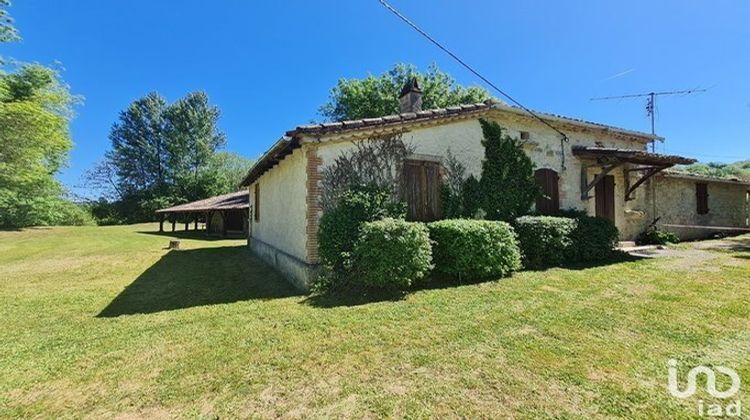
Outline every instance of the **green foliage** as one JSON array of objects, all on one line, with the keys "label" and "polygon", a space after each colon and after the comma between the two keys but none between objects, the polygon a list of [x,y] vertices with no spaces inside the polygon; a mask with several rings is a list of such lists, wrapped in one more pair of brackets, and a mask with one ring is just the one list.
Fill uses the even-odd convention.
[{"label": "green foliage", "polygon": [[337,285],[345,282],[350,278],[352,253],[363,223],[380,220],[384,218],[404,218],[406,211],[404,203],[393,201],[391,192],[387,189],[371,186],[354,186],[340,196],[335,206],[325,211],[320,220],[319,235],[319,251],[322,264],[328,272],[326,276],[322,277],[317,289],[324,289],[326,285]]},{"label": "green foliage", "polygon": [[480,181],[471,175],[464,181],[461,193],[462,197],[461,203],[462,207],[462,216],[468,218],[473,218],[477,217],[480,211],[482,199],[482,193]]},{"label": "green foliage", "polygon": [[154,210],[175,204],[193,201],[237,190],[242,177],[253,163],[237,154],[217,152],[226,144],[225,135],[218,130],[217,124],[220,112],[217,107],[210,105],[207,95],[202,92],[193,92],[171,104],[155,92],[133,102],[126,110],[122,111],[110,134],[112,148],[106,155],[105,160],[88,172],[86,178],[89,185],[101,192],[103,198],[118,203],[113,207],[119,214],[113,217],[107,216],[107,221],[120,220],[131,222],[153,220]]},{"label": "green foliage", "polygon": [[38,65],[24,65],[13,72],[0,75],[0,134],[2,132],[0,158],[0,228],[58,224],[65,221],[63,215],[68,211],[63,186],[53,177],[66,163],[72,144],[69,132],[69,122],[72,117],[72,108],[78,99],[72,95],[55,70]]},{"label": "green foliage", "polygon": [[577,218],[577,229],[572,233],[573,247],[572,258],[576,261],[581,261],[585,262],[606,260],[612,257],[614,250],[617,245],[619,238],[619,233],[617,227],[610,221],[603,218],[587,216],[581,216]]},{"label": "green foliage", "polygon": [[577,229],[577,221],[571,218],[542,216],[524,216],[517,219],[514,224],[514,228],[518,236],[520,247],[523,255],[524,267],[529,268],[537,268],[560,265],[567,259],[574,255],[572,233]]},{"label": "green foliage", "polygon": [[[19,34],[14,25],[14,21],[6,10],[12,3],[8,0],[0,0],[0,43],[11,42],[17,41],[21,39]],[[5,60],[0,55],[0,65],[5,64]]]},{"label": "green foliage", "polygon": [[750,180],[750,160],[745,160],[732,163],[721,163],[717,162],[701,163],[697,163],[685,166],[678,166],[672,169],[679,172],[688,173],[698,175],[725,178],[737,178],[746,180]]},{"label": "green foliage", "polygon": [[403,290],[409,287],[412,283],[425,277],[431,268],[432,257],[430,240],[428,231],[424,224],[388,218],[378,221],[365,223],[361,226],[358,240],[355,245],[353,256],[352,279],[353,284],[376,288],[396,290]]},{"label": "green foliage", "polygon": [[389,71],[379,76],[370,75],[363,79],[340,79],[330,93],[328,101],[320,107],[319,113],[328,120],[334,121],[378,117],[399,113],[399,95],[402,88],[409,79],[416,76],[423,92],[422,103],[423,109],[428,109],[481,102],[492,97],[484,88],[474,86],[466,88],[456,84],[455,80],[449,75],[441,71],[435,64],[431,65],[425,73],[419,73],[414,65],[397,64]]},{"label": "green foliage", "polygon": [[640,233],[636,239],[636,244],[641,245],[665,245],[669,243],[679,243],[679,237],[672,232],[660,230],[655,227],[650,227]]},{"label": "green foliage", "polygon": [[520,142],[503,133],[503,129],[495,122],[480,120],[484,137],[482,143],[485,149],[485,158],[482,163],[482,169],[480,183],[482,201],[481,208],[485,211],[487,219],[509,221],[527,213],[540,192],[533,175],[534,164],[523,150]]},{"label": "green foliage", "polygon": [[433,244],[433,258],[436,273],[448,276],[457,276],[459,280],[468,279],[478,279],[493,276],[505,276],[521,268],[521,255],[518,245],[516,236],[510,225],[505,222],[461,219],[459,220],[443,220],[427,224]]}]

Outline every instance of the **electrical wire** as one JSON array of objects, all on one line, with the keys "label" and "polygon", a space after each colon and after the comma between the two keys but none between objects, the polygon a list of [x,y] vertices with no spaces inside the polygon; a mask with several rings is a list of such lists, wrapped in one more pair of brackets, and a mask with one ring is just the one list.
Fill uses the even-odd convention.
[{"label": "electrical wire", "polygon": [[536,119],[562,136],[562,141],[568,142],[570,138],[563,132],[555,127],[505,92],[493,83],[439,42],[384,0],[379,0],[382,6],[391,12],[413,29],[451,57],[464,67],[483,81],[504,97]]}]

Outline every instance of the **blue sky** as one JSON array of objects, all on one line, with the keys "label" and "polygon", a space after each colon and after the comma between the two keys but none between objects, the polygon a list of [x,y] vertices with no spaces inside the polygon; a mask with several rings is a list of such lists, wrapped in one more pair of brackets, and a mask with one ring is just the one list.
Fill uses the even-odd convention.
[{"label": "blue sky", "polygon": [[[434,61],[464,84],[480,84],[478,80],[383,9],[376,0],[251,2],[247,1],[105,0],[16,0],[10,10],[24,41],[2,46],[1,55],[19,60],[61,65],[73,92],[86,98],[71,126],[75,145],[69,167],[59,176],[69,187],[78,184],[82,173],[100,158],[109,145],[108,133],[120,110],[150,91],[158,91],[172,101],[192,90],[204,90],[222,111],[220,126],[228,135],[227,149],[256,158],[287,129],[321,118],[316,112],[337,80],[381,73],[397,62],[413,63],[423,68]],[[683,97],[663,97],[657,103],[657,132],[668,139],[658,150],[696,157],[704,161],[731,161],[750,158],[750,52],[750,1],[625,1],[419,1],[391,0],[393,4],[529,108],[645,131],[650,130],[642,99],[592,103],[590,97],[710,86],[709,92]]]}]

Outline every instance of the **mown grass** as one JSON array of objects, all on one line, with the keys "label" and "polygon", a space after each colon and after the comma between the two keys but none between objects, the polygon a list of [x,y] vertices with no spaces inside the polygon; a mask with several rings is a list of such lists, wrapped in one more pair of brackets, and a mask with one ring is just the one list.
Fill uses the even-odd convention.
[{"label": "mown grass", "polygon": [[711,253],[715,257],[685,271],[666,259],[623,262],[599,267],[524,272],[495,282],[418,290],[402,299],[373,302],[325,302],[298,295],[273,272],[248,253],[242,241],[208,241],[182,237],[183,251],[166,251],[168,237],[150,234],[154,225],[36,229],[0,233],[0,323],[4,335],[0,353],[0,417],[374,417],[616,417],[673,418],[696,417],[696,400],[714,401],[703,392],[687,400],[678,400],[667,393],[667,359],[679,359],[683,383],[686,369],[697,364],[721,364],[736,369],[744,380],[743,389],[736,397],[750,411],[750,251],[740,249]]}]

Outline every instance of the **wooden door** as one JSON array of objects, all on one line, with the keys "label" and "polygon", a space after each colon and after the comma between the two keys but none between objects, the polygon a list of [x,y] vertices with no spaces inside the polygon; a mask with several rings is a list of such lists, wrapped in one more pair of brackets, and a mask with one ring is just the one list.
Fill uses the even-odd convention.
[{"label": "wooden door", "polygon": [[407,203],[407,220],[414,221],[432,221],[442,218],[441,185],[441,167],[440,162],[408,160],[404,162],[402,175],[401,192],[402,199]]},{"label": "wooden door", "polygon": [[606,175],[595,187],[596,216],[599,217],[605,218],[615,223],[615,185],[614,176],[610,175]]},{"label": "wooden door", "polygon": [[545,215],[554,215],[559,213],[559,190],[558,185],[559,177],[556,171],[546,168],[535,170],[535,180],[540,189],[541,194],[536,198],[536,209],[538,213]]}]

